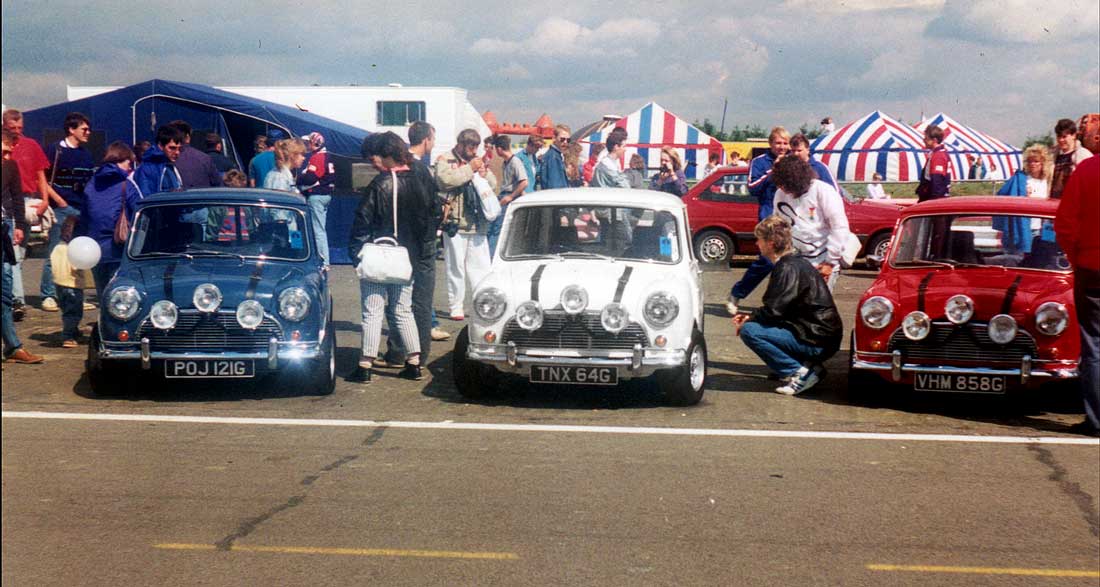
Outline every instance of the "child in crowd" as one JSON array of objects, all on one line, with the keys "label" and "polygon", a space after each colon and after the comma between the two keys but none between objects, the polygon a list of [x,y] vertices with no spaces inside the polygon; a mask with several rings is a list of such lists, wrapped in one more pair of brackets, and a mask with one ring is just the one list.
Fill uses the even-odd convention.
[{"label": "child in crowd", "polygon": [[68,244],[73,239],[75,228],[79,220],[79,216],[68,216],[61,226],[61,241],[54,249],[50,256],[53,280],[58,294],[58,300],[61,312],[63,348],[77,348],[80,335],[79,323],[83,320],[84,302],[83,290],[94,286],[94,280],[90,270],[80,270],[72,267],[68,255]]},{"label": "child in crowd", "polygon": [[248,182],[247,177],[244,173],[237,169],[230,169],[225,174],[223,178],[223,184],[225,187],[236,188],[243,188],[248,187]]},{"label": "child in crowd", "polygon": [[883,178],[880,173],[875,172],[873,175],[873,182],[867,185],[867,196],[871,199],[888,199],[889,197],[885,192],[883,187],[881,184]]}]

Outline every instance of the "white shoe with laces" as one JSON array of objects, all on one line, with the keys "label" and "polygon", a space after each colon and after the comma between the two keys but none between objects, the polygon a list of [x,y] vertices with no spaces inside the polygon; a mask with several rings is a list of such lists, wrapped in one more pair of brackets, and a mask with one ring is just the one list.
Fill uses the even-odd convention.
[{"label": "white shoe with laces", "polygon": [[741,300],[737,298],[730,296],[726,302],[726,308],[731,317],[736,315],[738,312],[738,308],[740,304]]},{"label": "white shoe with laces", "polygon": [[775,392],[785,395],[797,395],[802,393],[809,389],[818,383],[824,370],[818,364],[811,367],[803,366],[795,373],[793,377],[780,387],[776,388]]}]

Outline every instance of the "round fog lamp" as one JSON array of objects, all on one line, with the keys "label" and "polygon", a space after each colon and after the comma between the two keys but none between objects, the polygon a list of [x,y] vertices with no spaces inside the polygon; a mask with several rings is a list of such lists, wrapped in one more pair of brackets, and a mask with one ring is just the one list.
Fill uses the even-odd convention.
[{"label": "round fog lamp", "polygon": [[195,307],[200,311],[206,313],[214,312],[219,308],[223,298],[219,289],[216,285],[209,283],[198,285],[194,291],[192,300]]},{"label": "round fog lamp", "polygon": [[1015,338],[1018,328],[1016,320],[1009,315],[1005,314],[999,314],[990,319],[988,326],[988,333],[991,340],[996,343],[1001,344],[1006,344],[1010,342]]},{"label": "round fog lamp", "polygon": [[627,327],[629,321],[629,317],[625,306],[619,303],[610,303],[601,311],[600,318],[601,324],[606,331],[613,334],[617,334]]},{"label": "round fog lamp", "polygon": [[578,285],[570,285],[563,289],[560,297],[560,301],[564,310],[567,314],[574,315],[579,314],[587,308],[589,300],[587,291],[582,287]]},{"label": "round fog lamp", "polygon": [[523,329],[529,331],[539,330],[543,323],[543,313],[541,308],[537,302],[531,301],[525,301],[517,307],[515,319],[518,325]]},{"label": "round fog lamp", "polygon": [[915,341],[919,341],[925,339],[930,332],[931,326],[931,322],[929,316],[923,312],[917,311],[913,311],[906,316],[902,323],[902,328],[905,336],[909,339]]},{"label": "round fog lamp", "polygon": [[948,299],[945,306],[945,314],[948,320],[957,325],[966,323],[973,317],[974,311],[974,304],[972,299],[965,295],[959,294]]},{"label": "round fog lamp", "polygon": [[248,330],[254,330],[262,323],[264,316],[264,310],[262,304],[256,300],[249,299],[244,301],[239,304],[236,310],[236,318],[239,325]]},{"label": "round fog lamp", "polygon": [[150,320],[154,327],[161,330],[168,330],[174,327],[178,318],[178,308],[173,302],[166,300],[161,300],[152,305],[150,312]]}]

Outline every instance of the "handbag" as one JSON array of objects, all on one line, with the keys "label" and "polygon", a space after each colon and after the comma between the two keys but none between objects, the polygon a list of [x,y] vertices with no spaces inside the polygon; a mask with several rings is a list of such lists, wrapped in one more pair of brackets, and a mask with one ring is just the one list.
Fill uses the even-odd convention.
[{"label": "handbag", "polygon": [[498,197],[494,194],[490,184],[485,178],[479,175],[475,174],[472,180],[472,184],[476,190],[481,206],[481,210],[482,214],[486,220],[491,222],[497,219],[501,212],[501,208]]},{"label": "handbag", "polygon": [[124,244],[128,238],[130,231],[130,225],[126,213],[126,180],[121,181],[121,205],[119,218],[117,220],[114,228],[113,239],[114,243],[119,244]]},{"label": "handbag", "polygon": [[853,233],[849,231],[846,236],[841,256],[841,267],[845,269],[852,267],[859,253],[862,248],[862,244],[858,237]]},{"label": "handbag", "polygon": [[393,237],[377,237],[373,242],[364,244],[360,251],[360,261],[356,269],[359,278],[373,283],[382,284],[407,285],[412,281],[412,269],[407,249],[398,244],[397,237],[398,222],[397,217],[397,182],[396,173],[391,169],[391,174],[393,193]]}]

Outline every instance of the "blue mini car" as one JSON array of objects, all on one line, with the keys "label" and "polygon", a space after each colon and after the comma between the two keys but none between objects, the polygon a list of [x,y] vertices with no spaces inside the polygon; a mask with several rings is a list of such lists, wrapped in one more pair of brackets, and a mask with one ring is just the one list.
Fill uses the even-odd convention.
[{"label": "blue mini car", "polygon": [[173,379],[249,379],[271,374],[286,378],[307,393],[330,394],[335,387],[335,338],[327,270],[317,250],[306,199],[290,193],[247,189],[210,189],[152,195],[140,202],[120,268],[103,292],[99,321],[92,331],[86,368],[93,393],[117,393],[134,375],[147,374]]}]

